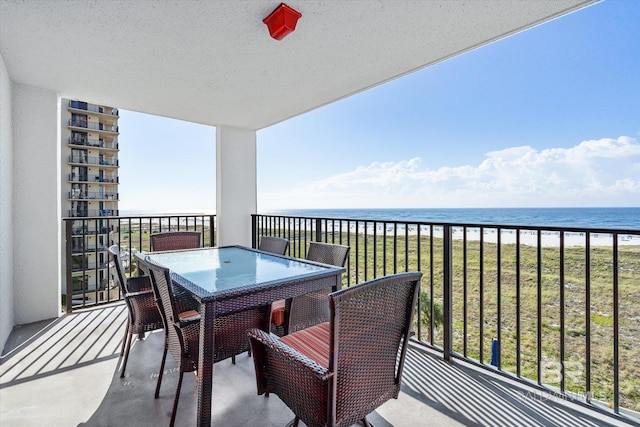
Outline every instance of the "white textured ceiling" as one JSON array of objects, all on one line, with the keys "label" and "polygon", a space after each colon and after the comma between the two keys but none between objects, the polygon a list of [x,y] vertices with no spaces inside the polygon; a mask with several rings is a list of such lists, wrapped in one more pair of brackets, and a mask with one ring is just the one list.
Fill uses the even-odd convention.
[{"label": "white textured ceiling", "polygon": [[431,64],[590,4],[592,0],[513,0],[435,1],[293,0],[286,3],[303,14],[296,31],[281,41],[271,39],[262,21],[280,2],[263,0],[229,1],[148,1],[141,0],[63,1],[28,1],[0,0],[0,50],[12,81],[57,91],[63,96],[137,111],[213,125],[223,124],[250,129],[259,129],[340,99]]}]

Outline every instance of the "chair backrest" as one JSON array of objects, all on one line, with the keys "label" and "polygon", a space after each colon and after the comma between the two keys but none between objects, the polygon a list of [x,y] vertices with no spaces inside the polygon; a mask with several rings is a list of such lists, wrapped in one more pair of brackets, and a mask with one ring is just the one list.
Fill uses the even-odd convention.
[{"label": "chair backrest", "polygon": [[351,247],[341,245],[317,242],[311,242],[307,254],[306,259],[309,260],[340,267],[344,267]]},{"label": "chair backrest", "polygon": [[284,255],[289,247],[289,240],[284,238],[269,236],[262,236],[260,239],[259,248],[257,249],[264,251],[280,255]]},{"label": "chair backrest", "polygon": [[149,280],[156,304],[161,315],[162,320],[166,327],[166,317],[164,313],[164,308],[162,304],[160,295],[152,279],[149,271],[150,267],[149,263],[147,260],[147,255],[143,253],[136,252],[134,255],[138,271],[142,271],[149,276]]},{"label": "chair backrest", "polygon": [[[295,297],[291,300],[291,304],[289,312],[288,333],[291,333],[329,320],[329,306],[327,302],[327,295],[331,292],[331,288],[326,288]],[[339,267],[344,267],[350,250],[350,246],[316,242],[311,242],[306,257],[307,260],[314,261]]]},{"label": "chair backrest", "polygon": [[180,332],[180,320],[170,275],[170,270],[155,263],[147,256],[137,256],[141,258],[148,269],[154,294],[156,295],[158,305],[161,307],[160,312],[164,322],[168,340],[168,346],[170,351],[177,360],[181,360],[182,354],[185,347],[182,334]]},{"label": "chair backrest", "polygon": [[116,273],[114,277],[112,272],[112,278],[118,281],[120,290],[123,297],[127,294],[126,282],[124,274],[124,270],[120,256],[120,249],[118,245],[113,245],[107,249],[111,258],[111,263],[110,267],[113,267]]},{"label": "chair backrest", "polygon": [[390,398],[397,398],[400,388],[400,384],[412,319],[419,290],[422,273],[417,272],[392,275],[373,280],[332,293],[329,297],[331,314],[331,346],[329,370],[337,373],[333,378],[333,395],[335,399],[335,421],[341,425],[350,425],[360,419]]},{"label": "chair backrest", "polygon": [[177,232],[169,232],[152,234],[150,237],[151,243],[151,251],[166,251],[175,250],[192,249],[201,247],[201,233],[194,231],[181,231]]}]

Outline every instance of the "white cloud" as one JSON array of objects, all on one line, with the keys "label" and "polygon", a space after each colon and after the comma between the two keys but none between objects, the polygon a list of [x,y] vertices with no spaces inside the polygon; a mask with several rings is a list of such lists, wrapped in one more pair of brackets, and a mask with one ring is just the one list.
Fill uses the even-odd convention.
[{"label": "white cloud", "polygon": [[640,144],[637,139],[623,136],[616,139],[609,138],[584,141],[573,147],[538,150],[529,146],[514,147],[487,153],[479,164],[444,167],[434,170],[423,168],[419,157],[397,162],[375,162],[348,172],[305,184],[282,193],[260,194],[260,206],[265,209],[339,207],[351,208],[372,207],[507,207],[530,206],[640,206]]}]

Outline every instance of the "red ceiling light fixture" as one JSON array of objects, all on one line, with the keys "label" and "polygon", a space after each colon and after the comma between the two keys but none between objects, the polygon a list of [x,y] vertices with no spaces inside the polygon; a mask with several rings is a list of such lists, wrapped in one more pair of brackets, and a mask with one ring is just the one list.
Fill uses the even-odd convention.
[{"label": "red ceiling light fixture", "polygon": [[270,15],[266,17],[263,21],[268,27],[271,37],[277,40],[281,40],[295,30],[298,19],[302,16],[302,14],[282,2]]}]

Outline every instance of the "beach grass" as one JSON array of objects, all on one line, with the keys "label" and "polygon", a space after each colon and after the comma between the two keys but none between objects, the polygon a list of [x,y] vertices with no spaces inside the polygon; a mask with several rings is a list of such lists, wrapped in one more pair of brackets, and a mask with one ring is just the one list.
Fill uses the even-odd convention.
[{"label": "beach grass", "polygon": [[[466,338],[466,356],[486,364],[490,364],[492,340],[500,337],[500,363],[503,370],[579,396],[586,396],[586,369],[590,369],[591,386],[589,392],[591,398],[613,405],[614,339],[613,248],[604,246],[591,247],[587,254],[585,247],[566,247],[561,255],[560,247],[541,247],[519,245],[482,242],[482,251],[478,240],[467,240],[465,252],[463,240],[453,240],[452,254],[453,332],[453,351],[464,354]],[[352,246],[349,262],[349,278],[344,280],[352,284],[395,272],[420,270],[424,274],[421,286],[430,292],[436,302],[441,304],[443,300],[443,239],[417,236],[377,237],[361,234],[345,234],[328,240]],[[636,353],[640,345],[640,246],[620,246],[618,253],[618,314],[620,406],[640,412],[640,361]],[[443,346],[442,328],[435,328],[432,343]],[[428,339],[428,330],[421,328],[421,339]],[[359,249],[357,258],[354,249],[356,243]],[[538,352],[541,369],[538,373]],[[561,318],[561,300],[564,314]],[[465,318],[467,329],[464,335]]]}]

